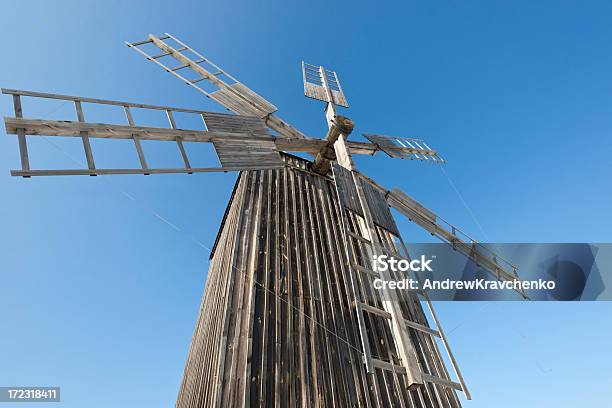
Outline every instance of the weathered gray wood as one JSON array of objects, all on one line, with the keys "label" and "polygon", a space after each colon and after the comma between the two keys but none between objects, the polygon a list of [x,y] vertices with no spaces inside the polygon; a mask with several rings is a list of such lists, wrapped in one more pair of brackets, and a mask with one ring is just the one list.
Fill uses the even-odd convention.
[{"label": "weathered gray wood", "polygon": [[[186,168],[191,170],[191,166],[187,156],[187,154],[183,145],[182,139],[181,137],[177,137],[177,144],[182,158]],[[187,173],[191,174],[191,171]]]},{"label": "weathered gray wood", "polygon": [[[218,130],[213,131],[209,130],[200,131],[196,130],[169,129],[137,126],[133,127],[117,124],[83,123],[67,121],[59,121],[35,119],[29,119],[5,117],[5,129],[8,134],[17,134],[19,129],[25,129],[25,133],[29,135],[62,136],[80,136],[80,132],[87,131],[89,137],[107,138],[130,139],[133,131],[139,132],[142,140],[159,140],[172,141],[180,136],[184,141],[195,142],[209,142],[214,138],[232,138],[237,139],[251,136],[251,134],[235,133]],[[257,132],[253,132],[258,136],[269,140],[274,140],[279,151],[288,151],[317,153],[325,142],[320,139],[296,139],[281,137],[274,137]],[[348,142],[347,144],[352,154],[374,154],[377,149],[373,144],[355,142]]]},{"label": "weathered gray wood", "polygon": [[[491,251],[482,246],[455,227],[450,224],[445,222],[438,216],[398,189],[394,189],[393,191],[386,194],[387,201],[391,207],[396,209],[412,221],[443,241],[449,243],[456,249],[490,272],[500,280],[517,281],[521,281],[515,273],[516,267]],[[521,296],[526,297],[525,293],[521,290],[516,290]],[[468,239],[468,241],[461,239],[460,236]]]},{"label": "weathered gray wood", "polygon": [[[414,345],[406,328],[399,305],[394,300],[394,295],[384,285],[380,290],[382,303],[385,309],[391,316],[391,326],[393,335],[393,339],[398,350],[402,363],[405,368],[408,381],[408,389],[415,389],[423,384],[422,373],[418,365]],[[377,235],[369,206],[362,187],[362,181],[358,175],[353,172],[352,175],[356,188],[357,194],[362,210],[367,231],[369,232],[369,238],[372,243],[380,245]],[[392,280],[389,271],[380,271],[383,280],[388,281]]]},{"label": "weathered gray wood", "polygon": [[444,161],[438,154],[438,152],[430,148],[421,140],[417,139],[393,137],[373,134],[364,134],[364,136],[391,157],[396,158],[404,158],[412,160],[419,160],[430,161],[438,163],[444,163]]},{"label": "weathered gray wood", "polygon": [[[194,61],[188,58],[179,51],[171,47],[154,35],[149,35],[149,37],[157,47],[164,51],[169,53],[174,58],[215,85],[219,90],[206,95],[220,102],[231,110],[233,105],[237,104],[241,106],[240,111],[263,117],[277,110],[277,108],[239,82],[230,85],[208,71]],[[219,98],[212,95],[220,93],[224,96]],[[175,71],[169,70],[170,73],[177,75]],[[193,50],[181,43],[184,46],[188,48],[193,52]],[[179,42],[176,38],[172,37],[175,41]],[[198,54],[200,58],[204,59],[204,57]]]},{"label": "weathered gray wood", "polygon": [[227,140],[216,140],[212,142],[214,146],[219,160],[222,166],[226,167],[239,166],[249,166],[254,167],[259,165],[264,167],[283,166],[283,162],[279,154],[273,141],[259,140],[255,139],[251,140],[234,141],[225,139]]},{"label": "weathered gray wood", "polygon": [[[196,167],[186,168],[158,168],[136,169],[131,168],[123,169],[109,169],[97,168],[93,170],[85,169],[70,169],[48,170],[11,170],[11,175],[24,177],[37,176],[50,176],[73,175],[108,175],[131,174],[164,174],[187,173],[218,172],[223,172],[253,170],[264,169],[267,167],[257,166],[258,167],[243,166],[235,166],[233,167],[223,167],[201,168]],[[279,168],[277,166],[269,168]]]},{"label": "weathered gray wood", "polygon": [[[151,173],[147,171],[148,167],[141,144],[140,140],[140,136],[132,130],[131,137],[134,143],[143,172],[144,175],[148,175]],[[135,126],[134,120],[129,106],[124,106],[125,113],[129,124],[132,128]]]},{"label": "weathered gray wood", "polygon": [[[319,67],[311,66],[302,62],[304,92],[305,96],[315,99],[331,103],[348,108],[349,106],[341,87],[336,73],[325,69],[321,66]],[[329,86],[329,82],[334,84],[332,85],[339,89],[333,89]]]},{"label": "weathered gray wood", "polygon": [[425,298],[428,308],[436,326],[438,328],[437,332],[442,341],[444,347],[447,353],[454,371],[456,375],[459,380],[460,386],[460,390],[464,392],[465,397],[469,400],[471,399],[471,395],[468,389],[463,377],[457,361],[451,349],[443,329],[437,317],[437,315],[431,302],[431,301],[425,292],[423,294]]},{"label": "weathered gray wood", "polygon": [[[95,165],[92,151],[89,139],[88,132],[86,131],[81,131],[80,134],[82,141],[86,157],[88,168],[92,170],[95,169]],[[78,121],[82,123],[85,122],[82,106],[80,101],[75,101],[75,107]]]},{"label": "weathered gray wood", "polygon": [[[24,128],[17,128],[15,131],[18,136],[18,142],[20,155],[20,159],[22,170],[25,171],[29,170],[29,160],[27,147],[26,134]],[[22,110],[21,100],[19,95],[13,95],[13,100],[15,115],[16,118],[22,118],[23,115]]]},{"label": "weathered gray wood", "polygon": [[[182,158],[186,168],[188,169],[191,168],[187,155],[182,142],[182,137],[178,136],[176,139],[177,145]],[[171,110],[166,110],[167,117],[169,121],[169,123],[172,129],[177,129],[177,128],[173,113]],[[188,172],[188,174],[192,174],[192,172]]]},{"label": "weathered gray wood", "polygon": [[87,130],[89,137],[123,139],[131,139],[133,133],[138,133],[143,140],[175,141],[177,137],[181,137],[183,141],[196,142],[210,142],[214,139],[241,140],[266,140],[278,143],[279,149],[293,151],[309,151],[314,150],[323,144],[321,140],[298,140],[240,133],[235,133],[216,131],[202,131],[147,127],[131,125],[91,123],[81,123],[77,122],[14,118],[4,117],[6,134],[17,134],[18,129],[24,129],[28,135],[61,136],[75,136],[80,137],[80,132]]},{"label": "weathered gray wood", "polygon": [[197,114],[204,113],[210,113],[206,111],[184,108],[163,106],[146,104],[134,103],[122,101],[93,98],[86,97],[57,94],[37,92],[32,91],[3,88],[1,90],[3,94],[17,95],[29,97],[74,101],[73,102],[79,101],[85,103],[112,105],[117,106],[158,110],[191,113]]},{"label": "weathered gray wood", "polygon": [[[216,73],[211,73],[190,59],[186,57],[179,51],[169,46],[159,37],[150,34],[147,41],[153,42],[157,47],[183,64],[187,64],[190,68],[201,76],[196,80],[189,80],[149,55],[132,43],[125,43],[131,48],[135,50],[148,59],[159,65],[165,70],[191,86],[206,96],[216,100],[224,106],[231,110],[235,109],[241,112],[258,115],[266,120],[266,124],[285,137],[294,138],[308,138],[304,134],[276,115],[272,114],[277,108],[245,86],[228,73],[217,66],[208,59],[170,34],[165,34],[170,38],[189,50],[216,69]],[[207,80],[219,89],[216,93],[209,93],[194,83],[203,79]],[[218,73],[221,73],[236,82],[230,85],[220,79]],[[245,106],[249,107],[246,111]]]},{"label": "weathered gray wood", "polygon": [[[16,170],[15,175],[192,173],[210,171],[248,170],[240,175],[212,256],[211,268],[177,403],[178,408],[269,406],[416,407],[455,408],[461,406],[450,388],[466,390],[463,385],[450,380],[433,337],[443,333],[429,327],[420,305],[410,294],[404,294],[392,305],[371,287],[371,279],[380,275],[368,269],[367,260],[378,251],[397,253],[395,241],[399,234],[384,199],[386,191],[355,173],[351,153],[374,154],[379,148],[373,144],[346,141],[346,134],[339,134],[334,147],[341,171],[350,175],[352,187],[343,185],[343,176],[323,177],[310,172],[307,162],[278,153],[282,150],[319,152],[325,141],[308,139],[270,112],[273,106],[240,83],[214,82],[224,71],[209,72],[198,68],[205,58],[193,61],[179,53],[190,48],[169,49],[164,42],[161,50],[183,62],[171,72],[190,68],[221,88],[212,98],[223,99],[225,105],[258,118],[99,100],[91,101],[123,106],[129,125],[86,124],[81,105],[87,98],[59,97],[74,101],[79,122],[24,120],[19,117],[6,120],[6,127],[25,141],[25,134],[82,137],[88,161],[88,170]],[[95,169],[88,137],[133,138],[142,169]],[[175,140],[186,167],[175,169],[149,169],[139,140]],[[213,142],[223,168],[191,168],[182,141]],[[131,114],[133,106],[166,110],[171,129],[139,127],[135,124]],[[327,100],[326,115],[329,125],[337,118],[334,104],[343,94],[336,74],[319,69]],[[172,112],[198,113],[204,120],[208,131],[178,130]],[[372,335],[372,348],[363,356],[358,345]],[[268,124],[286,138],[273,138],[267,133]],[[411,391],[419,377],[427,383],[416,391]],[[170,35],[146,40],[157,45]],[[402,204],[411,215],[416,206]],[[362,363],[364,356],[371,369],[367,372]],[[456,245],[467,247],[467,243],[452,241]],[[421,209],[416,216],[427,219]],[[133,48],[146,42],[128,44]],[[197,80],[184,80],[192,86]],[[38,94],[52,98],[58,95]],[[415,142],[417,150],[424,147]]]},{"label": "weathered gray wood", "polygon": [[177,129],[176,123],[174,118],[173,111],[171,110],[166,110],[166,114],[170,125],[172,129]]}]

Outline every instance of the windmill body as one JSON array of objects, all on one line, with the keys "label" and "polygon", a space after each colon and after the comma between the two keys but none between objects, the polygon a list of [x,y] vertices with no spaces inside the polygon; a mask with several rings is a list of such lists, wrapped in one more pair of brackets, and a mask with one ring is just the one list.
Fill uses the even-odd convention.
[{"label": "windmill body", "polygon": [[[389,208],[394,208],[433,235],[450,244],[502,280],[518,280],[517,269],[399,190],[388,191],[355,169],[352,154],[374,154],[380,150],[392,157],[443,163],[443,159],[422,140],[367,134],[368,143],[348,141],[354,122],[337,114],[337,106],[349,107],[336,73],[319,66],[302,63],[305,95],[324,102],[328,132],[324,139],[310,138],[275,114],[276,107],[174,36],[166,34],[126,45],[235,114],[224,114],[188,109],[7,89],[1,91],[13,96],[15,116],[5,118],[6,133],[18,136],[22,169],[11,171],[14,176],[186,173],[238,171],[238,177],[212,252],[209,273],[177,400],[178,408],[270,406],[291,407],[461,407],[456,390],[471,398],[427,294],[419,291],[388,292],[387,288],[375,289],[373,279],[402,280],[398,272],[371,270],[371,259],[378,254],[410,258]],[[31,170],[26,137],[40,136],[81,137],[88,168],[73,170]],[[134,169],[97,169],[89,138],[93,138],[132,139],[141,167]],[[23,117],[21,97],[67,100],[75,104],[76,121],[53,121]],[[184,168],[149,168],[140,140],[176,143]],[[124,110],[127,123],[88,123],[82,103],[112,105]],[[186,143],[213,143],[221,167],[200,168],[191,166]],[[142,127],[133,121],[133,109],[163,110],[169,119],[167,128]],[[201,116],[205,130],[179,129],[173,115],[178,112]],[[153,45],[160,53],[154,55],[142,49]],[[311,154],[312,161],[292,154],[296,152]],[[167,60],[180,64],[171,67]]]}]

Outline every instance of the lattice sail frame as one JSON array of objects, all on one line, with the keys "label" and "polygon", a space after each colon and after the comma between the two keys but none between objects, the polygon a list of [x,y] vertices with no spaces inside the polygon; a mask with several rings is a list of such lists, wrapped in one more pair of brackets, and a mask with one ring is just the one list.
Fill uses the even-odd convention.
[{"label": "lattice sail frame", "polygon": [[[238,171],[250,169],[277,168],[284,166],[278,151],[292,147],[283,145],[283,141],[308,142],[305,140],[276,138],[269,134],[268,129],[262,119],[252,116],[245,116],[210,112],[198,110],[91,98],[8,89],[3,88],[1,93],[13,96],[15,117],[4,117],[6,133],[18,135],[22,170],[11,170],[12,175],[25,177],[59,175],[85,175],[136,174],[186,173]],[[87,165],[87,169],[31,169],[29,160],[26,136],[78,137],[82,139]],[[100,168],[96,166],[93,150],[90,143],[90,138],[119,139],[132,139],[141,168]],[[47,99],[74,102],[77,121],[34,119],[24,118],[21,101],[23,97],[35,99]],[[151,168],[147,162],[141,140],[175,142],[185,167],[171,168]],[[204,142],[213,144],[221,167],[192,167],[183,142]],[[125,123],[92,123],[86,121],[87,113],[84,105],[113,106],[123,110],[125,115]],[[168,127],[150,127],[140,126],[134,118],[133,113],[135,109],[165,113],[168,121]],[[181,129],[176,124],[175,113],[187,114],[199,116],[206,130]]]},{"label": "lattice sail frame", "polygon": [[[328,70],[321,66],[317,66],[302,62],[302,69],[304,89],[304,93],[307,97],[348,108],[349,106],[341,86],[336,71]],[[329,89],[329,94],[326,90]]]},{"label": "lattice sail frame", "polygon": [[387,136],[375,134],[363,134],[363,136],[392,158],[399,158],[412,160],[429,161],[435,163],[444,163],[445,161],[438,153],[437,151],[429,147],[425,141],[421,139]]},{"label": "lattice sail frame", "polygon": [[[169,33],[166,33],[160,37],[150,34],[146,40],[134,42],[126,42],[127,46],[162,68],[206,96],[216,101],[229,110],[239,115],[256,116],[265,120],[266,125],[285,137],[294,138],[308,138],[304,134],[279,117],[273,114],[278,110],[274,105],[247,87],[230,74],[197,51]],[[146,52],[143,48],[147,44],[151,44],[161,50],[160,54],[152,55]],[[170,67],[163,62],[169,57],[181,65]],[[198,77],[191,79],[177,71],[194,73]],[[174,47],[169,44],[168,39],[179,45]],[[209,87],[213,90],[204,90],[204,83]],[[188,52],[195,57],[190,58],[184,53]]]}]

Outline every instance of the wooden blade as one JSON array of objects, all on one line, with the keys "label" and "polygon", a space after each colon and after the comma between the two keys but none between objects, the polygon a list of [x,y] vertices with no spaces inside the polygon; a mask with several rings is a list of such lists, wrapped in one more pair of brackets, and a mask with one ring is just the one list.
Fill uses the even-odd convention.
[{"label": "wooden blade", "polygon": [[365,137],[373,143],[381,150],[391,157],[396,158],[403,158],[411,160],[415,160],[430,161],[436,163],[443,163],[446,161],[438,155],[437,151],[430,148],[423,140],[419,139],[395,137],[372,134],[364,134],[363,136]]},{"label": "wooden blade", "polygon": [[[224,114],[192,109],[127,102],[11,89],[2,89],[3,93],[14,97],[15,117],[4,117],[6,133],[18,135],[22,169],[11,172],[13,175],[26,177],[44,175],[78,175],[186,173],[217,171],[236,171],[279,167],[281,163],[279,152],[305,152],[313,155],[320,151],[326,142],[322,139],[277,137],[270,135],[263,119],[251,116]],[[49,136],[78,137],[82,139],[88,169],[58,170],[30,170],[26,136],[30,137],[35,136]],[[141,169],[100,169],[96,167],[92,148],[89,142],[90,138],[125,139],[132,139],[141,165]],[[76,121],[66,121],[24,118],[21,103],[22,97],[34,99],[48,99],[74,102]],[[175,169],[149,169],[141,140],[171,141],[175,143],[186,167]],[[192,168],[183,142],[202,142],[213,143],[222,164],[222,168]],[[118,108],[124,111],[127,123],[92,123],[86,121],[87,113],[84,109],[90,105],[104,105]],[[157,127],[140,126],[134,121],[133,110],[161,111],[168,118],[168,128]],[[207,130],[184,129],[175,117],[176,113],[193,116],[202,121]],[[357,142],[349,142],[350,151],[355,154],[372,154],[378,149],[375,145]]]},{"label": "wooden blade", "polygon": [[[160,37],[150,34],[147,40],[132,43],[126,42],[127,46],[135,50],[146,58],[208,97],[216,101],[226,108],[237,114],[255,116],[265,119],[265,124],[285,137],[298,138],[308,138],[304,134],[277,116],[272,114],[278,109],[272,104],[240,82],[238,80],[198,52],[167,32],[165,35]],[[142,49],[144,44],[152,44],[164,52],[156,56],[151,56]],[[180,64],[177,68],[170,68],[159,60],[163,57],[170,57]],[[187,69],[197,74],[198,78],[192,80],[178,72],[179,69]],[[216,90],[208,92],[197,84],[201,81],[205,81]],[[186,56],[185,50],[198,57],[195,60]],[[178,45],[173,46],[169,44],[169,40]]]},{"label": "wooden blade", "polygon": [[[513,281],[520,281],[517,272],[517,268],[510,262],[499,256],[488,248],[472,239],[466,234],[434,213],[397,188],[386,193],[387,203],[415,223],[443,241],[449,244],[472,260],[478,265],[484,268],[495,276],[498,280]],[[527,298],[523,290],[516,290],[523,298]]]},{"label": "wooden blade", "polygon": [[[277,168],[285,165],[278,152],[283,151],[294,151],[315,152],[322,146],[323,141],[314,139],[276,138],[270,135],[264,121],[258,117],[223,114],[197,110],[64,95],[6,89],[2,89],[3,93],[12,95],[15,101],[15,117],[8,117],[4,119],[7,134],[14,134],[19,137],[22,162],[22,169],[12,171],[13,175],[26,177],[48,175],[156,174],[161,173],[187,173],[221,171],[233,171]],[[27,143],[26,136],[45,136],[78,137],[82,138],[88,169],[50,170],[31,170],[27,153]],[[90,138],[125,139],[133,140],[141,169],[96,169],[92,148],[89,142]],[[74,102],[78,121],[66,121],[23,118],[21,103],[21,97],[37,99],[43,98]],[[148,166],[141,140],[171,141],[177,143],[177,151],[185,164],[185,168],[174,168],[156,169]],[[222,167],[210,167],[192,168],[183,142],[208,142],[213,144]],[[85,120],[86,115],[84,103],[88,105],[110,105],[124,111],[127,123],[119,124],[91,123]],[[168,119],[168,128],[138,126],[134,119],[132,109],[142,109],[150,111],[161,111]],[[207,130],[180,129],[174,113],[192,114],[202,121]]]},{"label": "wooden blade", "polygon": [[335,71],[327,70],[321,66],[317,66],[302,62],[302,67],[304,90],[305,96],[322,101],[331,103],[348,108],[349,106],[341,86],[337,75]]}]

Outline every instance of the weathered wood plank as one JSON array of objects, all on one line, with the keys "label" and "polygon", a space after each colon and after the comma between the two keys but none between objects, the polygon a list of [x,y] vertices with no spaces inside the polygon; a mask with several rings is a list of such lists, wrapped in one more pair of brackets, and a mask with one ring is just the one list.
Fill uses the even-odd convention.
[{"label": "weathered wood plank", "polygon": [[243,171],[250,170],[256,170],[270,168],[278,168],[278,166],[265,167],[259,166],[254,167],[250,166],[233,166],[235,167],[203,168],[194,167],[188,168],[158,168],[136,169],[129,168],[125,169],[111,169],[97,168],[92,170],[88,169],[61,169],[39,170],[35,169],[27,170],[11,170],[11,175],[24,177],[35,176],[50,176],[73,175],[108,175],[131,174],[165,174],[188,173],[217,172]]},{"label": "weathered wood plank", "polygon": [[[92,151],[89,139],[88,132],[86,131],[81,131],[80,134],[82,141],[86,157],[88,168],[91,170],[95,169],[95,165]],[[82,123],[85,122],[82,106],[80,101],[74,101],[78,121]]]},{"label": "weathered wood plank", "polygon": [[[24,128],[16,128],[15,132],[18,136],[18,142],[20,155],[20,159],[22,170],[26,171],[30,169],[27,145],[26,134]],[[19,95],[13,95],[13,100],[15,115],[16,118],[21,118],[23,117],[21,100]]]}]

